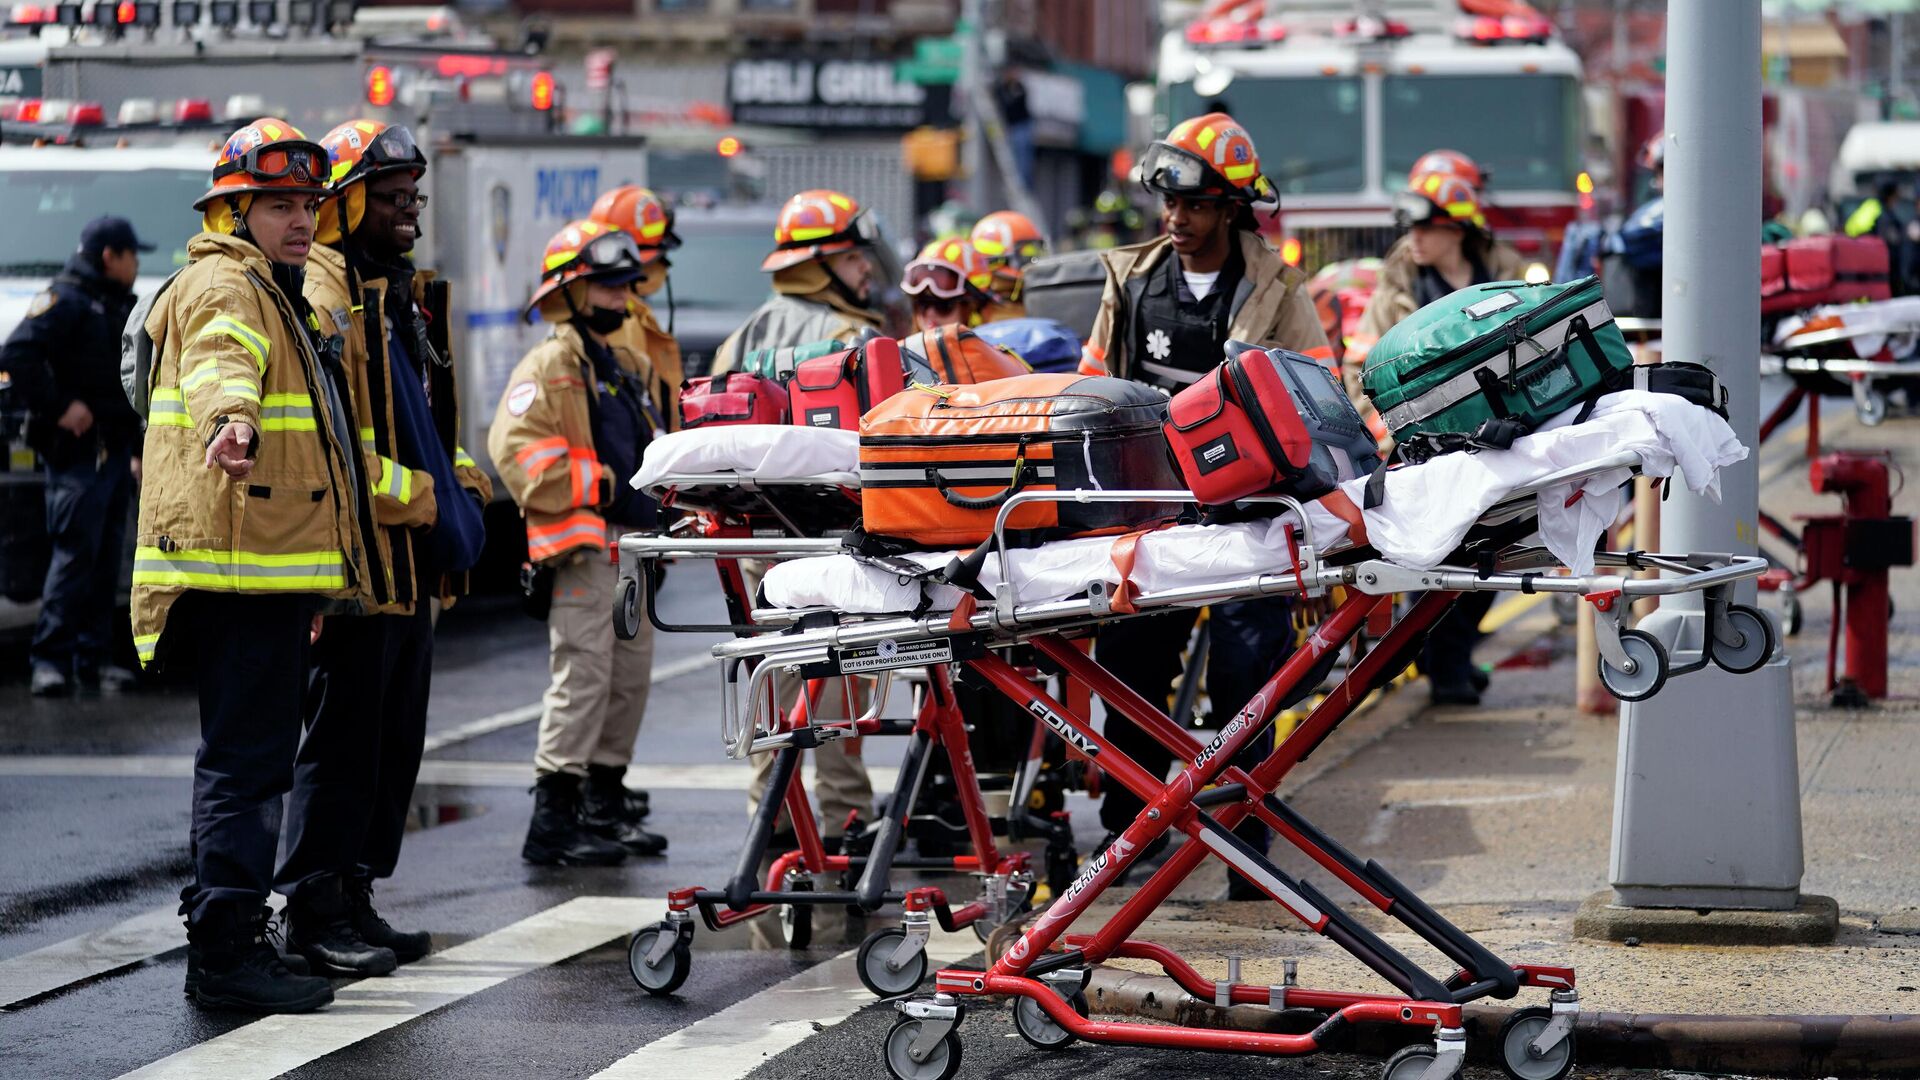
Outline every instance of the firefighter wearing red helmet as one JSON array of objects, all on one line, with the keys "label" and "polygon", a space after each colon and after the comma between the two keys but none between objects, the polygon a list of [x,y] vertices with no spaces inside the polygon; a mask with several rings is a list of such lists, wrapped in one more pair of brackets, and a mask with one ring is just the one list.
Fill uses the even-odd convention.
[{"label": "firefighter wearing red helmet", "polygon": [[458,395],[445,327],[451,323],[446,285],[414,267],[410,257],[426,198],[418,192],[427,159],[408,128],[360,118],[337,126],[319,141],[328,154],[330,200],[322,206],[304,288],[322,334],[339,337],[358,439],[369,477],[375,526],[368,552],[371,601],[362,612],[333,615],[315,649],[315,670],[286,825],[287,849],[276,876],[276,888],[287,895],[287,946],[317,970],[348,975],[380,974],[424,956],[432,943],[427,931],[397,932],[372,907],[373,883],[395,873],[425,738],[434,639],[434,597],[450,602],[465,591],[466,572],[477,560],[485,538],[481,509],[491,494],[490,481],[462,449],[441,437],[458,428]]},{"label": "firefighter wearing red helmet", "polygon": [[[763,260],[762,268],[772,275],[773,296],[718,348],[713,366],[714,372],[730,371],[741,358],[754,351],[826,340],[849,342],[881,326],[883,318],[873,302],[875,265],[869,251],[878,240],[869,218],[855,199],[841,192],[823,189],[800,192],[783,205],[776,221],[774,250]],[[841,829],[853,816],[870,817],[873,798],[872,786],[855,741],[835,739],[814,749],[814,788],[830,847],[837,846]],[[815,719],[846,719],[858,714],[843,694],[824,694],[814,706]],[[749,810],[756,808],[770,776],[775,754],[754,755],[754,776],[749,789]],[[797,703],[801,680],[781,679],[778,701],[783,710]],[[750,560],[741,564],[749,592],[757,592],[766,564]],[[791,827],[783,809],[780,820],[783,838],[791,839]]]},{"label": "firefighter wearing red helmet", "polygon": [[[1330,358],[1329,341],[1309,293],[1306,275],[1285,263],[1258,233],[1254,210],[1277,207],[1277,195],[1263,174],[1253,141],[1245,129],[1225,113],[1211,113],[1181,123],[1147,150],[1140,165],[1141,181],[1160,200],[1163,235],[1153,241],[1110,249],[1100,256],[1108,275],[1102,305],[1083,351],[1081,371],[1134,379],[1173,393],[1220,365],[1227,341],[1237,340]],[[1261,674],[1272,671],[1293,651],[1292,609],[1284,597],[1213,606],[1208,684],[1214,719],[1224,722],[1258,692]],[[1196,613],[1189,611],[1112,624],[1103,630],[1095,648],[1098,660],[1144,698],[1166,705]],[[1163,747],[1132,725],[1116,725],[1107,732],[1118,748],[1158,776],[1171,761]],[[1103,799],[1101,821],[1116,834],[1132,822],[1144,804],[1124,788],[1112,784]],[[1251,821],[1236,830],[1243,840],[1264,851],[1268,838],[1263,826]],[[1229,874],[1229,896],[1238,899],[1263,895],[1237,874]]]},{"label": "firefighter wearing red helmet", "polygon": [[323,605],[355,606],[369,599],[373,521],[364,459],[351,438],[350,394],[334,341],[322,336],[301,288],[329,168],[327,152],[282,119],[262,118],[233,133],[220,150],[209,190],[195,203],[206,228],[188,244],[189,262],[128,326],[152,341],[148,415],[132,586],[133,636],[142,663],[185,660],[198,681],[201,728],[193,781],[193,882],[182,894],[189,941],[187,993],[202,1007],[261,1013],[309,1012],[332,1001],[330,982],[282,959],[265,933],[283,798],[292,786],[310,659]]},{"label": "firefighter wearing red helmet", "polygon": [[761,268],[772,275],[773,296],[719,347],[712,369],[715,373],[731,370],[740,357],[757,350],[822,340],[851,340],[866,328],[880,328],[883,319],[874,302],[874,263],[869,254],[876,239],[871,220],[856,200],[840,192],[825,189],[800,192],[782,206],[775,227],[775,249],[764,258]]},{"label": "firefighter wearing red helmet", "polygon": [[489,431],[488,451],[504,484],[525,517],[529,559],[525,585],[536,611],[544,609],[549,632],[550,674],[535,752],[535,804],[522,852],[523,860],[540,865],[611,865],[631,855],[664,853],[668,841],[638,824],[645,808],[631,803],[619,781],[631,759],[650,686],[653,638],[646,632],[629,641],[616,638],[604,605],[618,578],[610,554],[623,532],[655,526],[658,507],[627,484],[658,425],[637,357],[619,343],[630,314],[631,286],[645,274],[646,254],[631,233],[603,222],[582,218],[555,234],[543,255],[541,280],[525,311],[554,325],[550,336],[526,355],[510,374]]}]

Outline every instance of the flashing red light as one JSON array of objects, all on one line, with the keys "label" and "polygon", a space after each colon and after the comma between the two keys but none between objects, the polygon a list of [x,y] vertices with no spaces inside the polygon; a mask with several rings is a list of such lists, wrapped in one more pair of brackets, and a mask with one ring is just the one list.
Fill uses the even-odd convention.
[{"label": "flashing red light", "polygon": [[137,16],[136,5],[130,0],[122,0],[116,5],[115,12],[116,22],[122,25],[132,24]]},{"label": "flashing red light", "polygon": [[1268,23],[1264,30],[1262,25],[1253,21],[1217,18],[1197,20],[1186,27],[1185,36],[1188,43],[1196,45],[1225,45],[1251,43],[1261,40],[1276,41],[1284,39],[1286,32],[1284,26],[1277,23]]},{"label": "flashing red light", "polygon": [[552,74],[546,71],[538,71],[533,76],[530,88],[530,100],[533,108],[538,111],[548,111],[553,108],[555,96],[555,83]]},{"label": "flashing red light", "polygon": [[729,135],[721,138],[716,145],[716,152],[724,158],[731,158],[740,153],[743,148],[741,141],[736,137]]},{"label": "flashing red light", "polygon": [[18,103],[14,110],[14,118],[21,123],[38,123],[41,118],[43,103],[41,99],[26,99]]},{"label": "flashing red light", "polygon": [[178,99],[174,109],[174,119],[176,123],[210,122],[215,118],[210,101],[203,99]]},{"label": "flashing red light", "polygon": [[503,58],[449,53],[436,57],[436,72],[443,77],[479,77],[504,75],[507,70],[507,63]]},{"label": "flashing red light", "polygon": [[67,119],[69,125],[77,127],[82,126],[100,126],[105,124],[105,113],[102,103],[76,103],[70,108]]},{"label": "flashing red light", "polygon": [[378,107],[388,107],[394,102],[396,94],[392,71],[386,65],[375,65],[367,72],[366,93],[369,104]]},{"label": "flashing red light", "polygon": [[44,6],[25,4],[13,7],[10,20],[17,25],[54,24],[57,20],[57,13],[53,6]]},{"label": "flashing red light", "polygon": [[1302,243],[1298,237],[1289,236],[1283,241],[1280,253],[1281,257],[1285,263],[1291,266],[1299,266],[1303,255]]}]

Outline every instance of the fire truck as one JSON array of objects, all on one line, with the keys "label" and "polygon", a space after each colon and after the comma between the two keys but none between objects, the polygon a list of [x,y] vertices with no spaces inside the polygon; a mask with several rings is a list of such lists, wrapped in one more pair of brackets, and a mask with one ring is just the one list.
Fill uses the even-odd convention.
[{"label": "fire truck", "polygon": [[1469,154],[1488,172],[1487,215],[1496,234],[1529,256],[1550,264],[1564,228],[1578,214],[1583,146],[1581,63],[1574,51],[1556,38],[1551,21],[1517,0],[1224,0],[1206,5],[1175,5],[1159,50],[1154,130],[1162,133],[1180,120],[1217,109],[1229,112],[1248,129],[1260,151],[1264,171],[1281,193],[1278,245],[1285,259],[1310,271],[1335,261],[1383,254],[1396,237],[1389,206],[1419,155],[1447,147]]},{"label": "fire truck", "polygon": [[[0,254],[0,338],[7,336],[72,251],[84,222],[103,213],[124,215],[157,251],[145,256],[136,292],[147,295],[186,259],[186,246],[201,224],[189,205],[204,191],[215,148],[230,130],[261,115],[281,115],[314,137],[357,116],[407,124],[428,148],[431,164],[421,187],[430,195],[414,260],[452,280],[456,321],[450,332],[460,373],[463,445],[478,451],[512,365],[547,332],[519,317],[537,280],[544,243],[567,221],[585,216],[604,187],[648,181],[644,141],[636,136],[580,136],[561,131],[566,89],[542,63],[537,38],[510,49],[464,27],[450,8],[370,8],[355,12],[351,4],[176,2],[166,5],[102,0],[86,8],[70,3],[15,7],[0,48],[0,113],[0,219],[10,223]],[[40,472],[0,399],[0,435],[8,443],[0,468],[0,628],[27,618],[46,562]],[[510,503],[496,504],[500,537],[518,537]]]}]

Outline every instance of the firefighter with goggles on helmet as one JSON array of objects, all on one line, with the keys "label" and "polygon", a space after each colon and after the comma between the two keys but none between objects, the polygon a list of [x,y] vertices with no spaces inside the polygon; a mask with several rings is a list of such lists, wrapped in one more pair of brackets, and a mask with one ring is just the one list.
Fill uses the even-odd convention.
[{"label": "firefighter with goggles on helmet", "polygon": [[[673,311],[669,253],[683,244],[674,230],[674,211],[652,190],[629,183],[604,192],[594,203],[588,216],[592,220],[616,226],[634,238],[642,260],[642,275],[629,286],[629,317],[615,337],[615,343],[627,350],[639,361],[650,399],[657,410],[656,425],[668,431],[679,429],[678,398],[684,375],[681,348],[672,331]],[[667,304],[667,325],[663,329],[649,300],[664,291]]]},{"label": "firefighter with goggles on helmet", "polygon": [[186,992],[202,1007],[260,1013],[308,1012],[332,1001],[331,985],[296,958],[283,959],[267,935],[267,897],[273,882],[281,800],[292,787],[313,641],[320,635],[323,610],[354,610],[367,598],[374,520],[369,504],[371,481],[354,435],[350,386],[338,358],[339,340],[322,335],[302,287],[330,165],[326,151],[284,120],[263,117],[231,134],[219,152],[208,191],[195,203],[205,229],[188,243],[189,264],[129,320],[129,333],[152,342],[149,401],[132,586],[133,635],[141,663],[185,659],[199,684],[201,741],[195,756],[192,825],[194,881],[181,892],[189,942]]},{"label": "firefighter with goggles on helmet", "polygon": [[425,956],[432,942],[427,931],[398,932],[372,908],[373,882],[395,873],[425,739],[433,650],[435,597],[448,602],[465,591],[466,571],[477,562],[484,540],[483,509],[491,482],[462,449],[440,435],[458,429],[458,395],[445,328],[451,323],[447,287],[410,261],[426,197],[418,192],[428,161],[407,127],[360,119],[338,125],[320,140],[330,159],[329,199],[320,210],[305,286],[322,334],[340,337],[360,453],[366,463],[375,528],[367,553],[370,600],[363,614],[334,616],[315,648],[315,670],[286,822],[286,853],[276,876],[276,888],[287,895],[287,945],[320,972],[374,976]]},{"label": "firefighter with goggles on helmet", "polygon": [[535,753],[535,804],[522,851],[523,860],[540,865],[612,865],[631,855],[658,855],[667,849],[667,840],[639,825],[644,809],[629,801],[619,780],[629,763],[649,692],[653,639],[645,629],[632,641],[617,640],[604,607],[618,574],[609,556],[623,532],[655,526],[658,507],[628,484],[656,427],[641,360],[619,342],[631,315],[632,285],[644,277],[648,261],[632,233],[585,218],[568,224],[551,239],[544,254],[541,279],[525,311],[554,325],[551,335],[523,358],[510,375],[489,431],[488,453],[527,522],[529,599],[536,612],[544,608],[549,631],[550,673]]},{"label": "firefighter with goggles on helmet", "polygon": [[[1173,394],[1221,364],[1226,343],[1235,340],[1331,358],[1329,343],[1301,271],[1287,265],[1259,234],[1254,211],[1278,207],[1247,130],[1224,113],[1210,113],[1181,123],[1147,150],[1139,169],[1143,184],[1160,199],[1163,235],[1151,241],[1108,249],[1100,257],[1108,275],[1102,303],[1083,351],[1081,371],[1135,379]],[[1292,609],[1285,597],[1213,605],[1208,682],[1213,716],[1219,723],[1238,712],[1293,649]],[[1197,612],[1184,611],[1125,621],[1104,627],[1095,648],[1098,660],[1142,696],[1166,709]],[[1164,772],[1171,759],[1165,749],[1133,724],[1110,725],[1107,736],[1151,773]],[[1117,835],[1144,807],[1138,797],[1114,784],[1103,797],[1101,822]],[[1253,899],[1264,895],[1237,874],[1229,874],[1229,899]],[[1263,825],[1250,821],[1235,831],[1262,852],[1269,839]],[[1265,755],[1250,746],[1245,766]]]},{"label": "firefighter with goggles on helmet", "polygon": [[985,260],[991,276],[988,288],[994,300],[982,314],[982,321],[993,322],[1027,317],[1024,299],[1024,272],[1028,264],[1048,253],[1046,239],[1031,219],[1016,211],[1002,210],[987,215],[974,225],[969,237],[973,247]]},{"label": "firefighter with goggles on helmet", "polygon": [[910,302],[915,331],[924,331],[949,326],[971,327],[995,301],[990,290],[992,275],[986,261],[966,238],[954,237],[930,242],[904,269],[901,287]]},{"label": "firefighter with goggles on helmet", "polygon": [[[829,340],[850,343],[879,330],[884,319],[876,304],[873,249],[879,237],[859,202],[842,192],[818,188],[796,194],[783,205],[776,221],[774,249],[763,260],[762,269],[771,275],[774,294],[717,350],[714,373],[729,371],[750,352]],[[849,821],[872,816],[873,788],[856,740],[833,740],[814,748],[814,791],[820,806],[820,818],[829,847],[838,850]],[[861,711],[848,679],[848,693],[826,692],[811,704],[815,720],[850,719]],[[769,782],[776,754],[754,754],[754,774],[749,787],[748,813],[754,813]],[[785,712],[797,703],[803,680],[779,678],[777,704]],[[747,559],[740,565],[748,592],[756,595],[768,563]],[[790,847],[796,840],[784,808],[778,820],[775,847]]]}]

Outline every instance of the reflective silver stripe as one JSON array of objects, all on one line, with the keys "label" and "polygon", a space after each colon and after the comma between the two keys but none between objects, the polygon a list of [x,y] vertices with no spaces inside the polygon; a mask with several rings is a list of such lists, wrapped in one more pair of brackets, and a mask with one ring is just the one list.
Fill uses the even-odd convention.
[{"label": "reflective silver stripe", "polygon": [[224,563],[176,557],[165,557],[158,559],[136,559],[134,574],[168,572],[215,575],[237,578],[263,578],[308,577],[330,575],[338,576],[342,571],[342,562],[337,558],[331,561],[307,564],[263,566],[244,563]]},{"label": "reflective silver stripe", "polygon": [[260,410],[260,415],[263,420],[276,418],[293,419],[313,419],[315,415],[312,406],[308,405],[271,405],[265,406]]},{"label": "reflective silver stripe", "polygon": [[1298,893],[1249,858],[1228,840],[1204,825],[1198,837],[1202,843],[1310,925],[1318,926],[1324,917],[1318,909]]},{"label": "reflective silver stripe", "polygon": [[[1010,462],[1007,466],[966,468],[940,467],[936,470],[942,478],[950,482],[977,483],[1010,483],[1013,475]],[[860,472],[862,481],[917,480],[924,478],[928,466],[863,466]],[[1028,463],[1023,470],[1035,479],[1052,481],[1055,476],[1055,466]]]},{"label": "reflective silver stripe", "polygon": [[530,539],[534,546],[543,550],[552,550],[577,537],[590,536],[605,540],[605,526],[588,523],[583,523],[571,526],[556,534],[544,535]]},{"label": "reflective silver stripe", "polygon": [[[1481,393],[1476,371],[1492,368],[1503,377],[1509,366],[1509,357],[1503,351],[1484,363],[1464,371],[1422,395],[1403,402],[1382,413],[1383,419],[1390,430],[1397,430],[1446,410],[1461,401]],[[1560,348],[1571,335],[1571,323],[1578,318],[1585,318],[1590,330],[1597,330],[1613,321],[1613,316],[1605,301],[1601,300],[1520,340],[1515,350],[1512,365],[1516,370]]]},{"label": "reflective silver stripe", "polygon": [[1194,371],[1166,366],[1142,359],[1139,364],[1144,371],[1156,376],[1181,385],[1187,385],[1195,382],[1211,372],[1203,371]]}]

